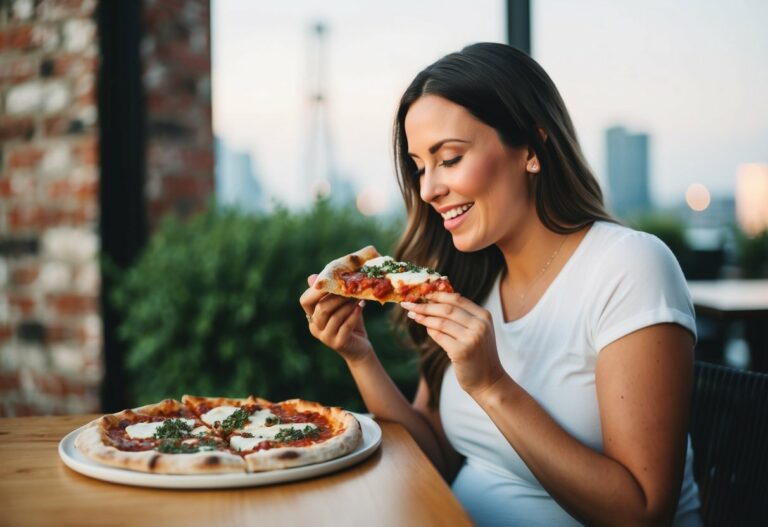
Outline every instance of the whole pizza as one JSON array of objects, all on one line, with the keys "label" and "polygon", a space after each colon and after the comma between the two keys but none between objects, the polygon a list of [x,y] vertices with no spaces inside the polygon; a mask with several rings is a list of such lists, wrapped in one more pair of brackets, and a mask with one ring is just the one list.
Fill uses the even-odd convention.
[{"label": "whole pizza", "polygon": [[132,470],[162,474],[202,474],[244,472],[259,472],[299,466],[335,459],[355,450],[362,441],[361,427],[354,415],[338,407],[327,407],[315,402],[293,399],[275,403],[253,396],[243,399],[183,395],[181,402],[172,399],[103,416],[89,423],[75,440],[75,447],[89,458],[101,464]]},{"label": "whole pizza", "polygon": [[439,292],[454,292],[447,277],[441,275],[432,269],[407,262],[397,261],[389,256],[383,256],[371,245],[328,263],[318,276],[313,285],[314,288],[342,296],[383,302],[424,302],[430,293]]}]

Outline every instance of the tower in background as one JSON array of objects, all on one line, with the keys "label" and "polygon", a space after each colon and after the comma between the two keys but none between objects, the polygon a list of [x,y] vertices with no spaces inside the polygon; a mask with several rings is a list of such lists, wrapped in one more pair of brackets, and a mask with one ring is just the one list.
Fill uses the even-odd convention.
[{"label": "tower in background", "polygon": [[609,188],[609,204],[612,211],[621,218],[648,211],[651,207],[649,184],[649,135],[640,133],[629,133],[623,126],[610,127],[606,132],[607,172]]},{"label": "tower in background", "polygon": [[309,123],[302,179],[305,183],[303,191],[308,193],[310,200],[328,196],[335,204],[344,204],[354,200],[355,193],[351,183],[340,175],[336,161],[331,122],[329,117],[326,78],[326,42],[327,26],[319,21],[311,26],[311,35],[308,52],[309,59],[308,94],[308,103]]}]

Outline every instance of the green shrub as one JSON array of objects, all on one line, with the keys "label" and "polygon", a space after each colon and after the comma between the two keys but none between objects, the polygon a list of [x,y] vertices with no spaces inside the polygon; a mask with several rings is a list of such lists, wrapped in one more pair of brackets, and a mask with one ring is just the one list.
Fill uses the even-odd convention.
[{"label": "green shrub", "polygon": [[[337,209],[322,201],[306,212],[292,212],[282,208],[271,214],[249,216],[235,211],[208,211],[184,223],[174,219],[166,219],[153,236],[143,254],[131,268],[120,273],[110,299],[123,317],[118,333],[126,348],[125,363],[133,403],[140,404],[186,393],[243,397],[249,393],[276,400],[299,397],[360,411],[364,408],[344,361],[312,337],[298,299],[307,286],[306,276],[317,272],[332,259],[370,243],[389,253],[399,232],[399,225],[383,225],[350,209]],[[407,396],[413,395],[417,378],[416,355],[403,347],[389,324],[388,309],[371,302],[365,308],[366,329],[384,365]]]}]

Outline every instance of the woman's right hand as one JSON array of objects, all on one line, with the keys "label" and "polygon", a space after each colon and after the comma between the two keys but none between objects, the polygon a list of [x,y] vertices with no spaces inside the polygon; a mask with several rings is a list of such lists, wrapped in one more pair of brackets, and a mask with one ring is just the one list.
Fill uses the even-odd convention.
[{"label": "woman's right hand", "polygon": [[343,297],[318,290],[312,287],[317,277],[314,273],[308,279],[309,288],[300,296],[300,303],[308,319],[310,333],[324,344],[337,352],[348,362],[354,362],[364,358],[374,351],[367,335],[363,320],[362,313],[365,302]]}]

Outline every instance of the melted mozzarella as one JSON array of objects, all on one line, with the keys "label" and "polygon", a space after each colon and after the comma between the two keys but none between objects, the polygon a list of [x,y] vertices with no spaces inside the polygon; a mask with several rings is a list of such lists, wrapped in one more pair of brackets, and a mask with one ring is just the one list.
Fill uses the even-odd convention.
[{"label": "melted mozzarella", "polygon": [[250,450],[254,448],[263,441],[268,440],[274,440],[275,436],[282,430],[294,428],[303,431],[308,426],[315,430],[317,426],[311,423],[293,423],[291,424],[280,424],[269,427],[264,427],[248,429],[249,433],[253,434],[253,438],[238,436],[234,436],[230,437],[230,445],[237,450]]},{"label": "melted mozzarella", "polygon": [[380,256],[367,261],[363,264],[362,268],[371,267],[381,266],[388,261],[393,261],[393,258],[389,256]]},{"label": "melted mozzarella", "polygon": [[209,432],[209,428],[205,426],[202,425],[198,427],[193,429],[191,433],[192,433],[192,435],[206,434]]},{"label": "melted mozzarella", "polygon": [[[434,273],[424,270],[422,271],[408,271],[400,273],[386,273],[385,276],[395,287],[402,285],[413,285],[423,283],[441,276],[437,273]],[[389,261],[395,261],[391,256],[379,256],[368,261],[362,266],[363,268],[380,266]]]},{"label": "melted mozzarella", "polygon": [[232,406],[220,406],[215,408],[214,408],[201,416],[202,421],[211,426],[217,421],[223,422],[226,418],[232,415],[239,408]]},{"label": "melted mozzarella", "polygon": [[423,271],[416,272],[410,271],[400,273],[389,273],[385,275],[395,287],[402,285],[413,285],[420,284],[439,277],[439,275]]},{"label": "melted mozzarella", "polygon": [[248,423],[245,425],[244,429],[248,430],[257,428],[264,427],[268,418],[277,418],[277,416],[269,410],[265,409],[263,410],[259,410],[250,415],[248,419]]},{"label": "melted mozzarella", "polygon": [[[153,437],[158,428],[165,422],[163,421],[159,421],[155,422],[139,423],[127,426],[125,430],[128,435],[132,438],[137,438],[144,439]],[[195,424],[193,419],[179,419],[191,427]]]}]

